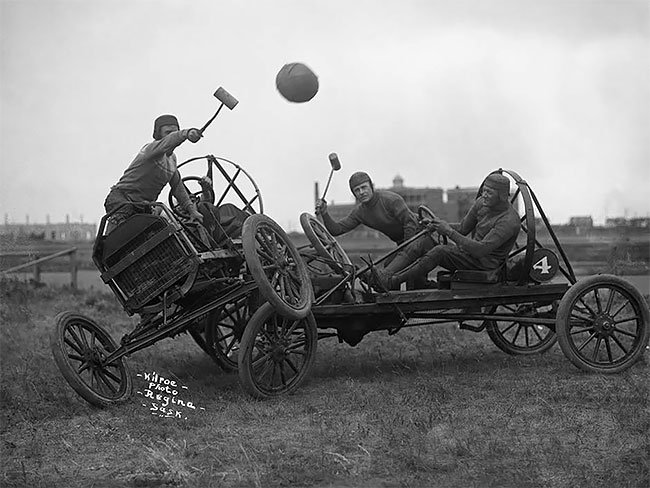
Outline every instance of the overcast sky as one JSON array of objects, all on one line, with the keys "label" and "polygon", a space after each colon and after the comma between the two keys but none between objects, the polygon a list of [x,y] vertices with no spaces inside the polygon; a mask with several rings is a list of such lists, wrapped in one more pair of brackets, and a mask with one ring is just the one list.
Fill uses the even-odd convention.
[{"label": "overcast sky", "polygon": [[[233,112],[224,109],[198,144],[185,143],[176,150],[179,161],[209,153],[238,162],[253,176],[262,192],[266,213],[290,231],[299,228],[299,213],[313,210],[313,183],[319,181],[323,190],[329,172],[328,153],[338,152],[343,168],[333,178],[327,200],[352,202],[346,179],[356,170],[368,170],[378,187],[388,187],[397,173],[410,185],[435,187],[476,186],[491,171],[500,167],[516,170],[532,187],[552,222],[563,223],[574,215],[592,215],[598,223],[610,216],[650,216],[650,9],[647,0],[506,0],[498,1],[332,0],[216,1],[0,0],[1,77],[0,90],[0,210],[12,222],[40,222],[70,219],[97,223],[103,214],[103,199],[142,145],[151,139],[153,119],[161,113],[176,113],[183,127],[202,126],[219,105],[212,93],[221,85],[241,101]],[[275,74],[285,63],[303,61],[319,75],[320,91],[310,103],[287,103],[275,89]],[[205,173],[201,165],[183,175]]]}]

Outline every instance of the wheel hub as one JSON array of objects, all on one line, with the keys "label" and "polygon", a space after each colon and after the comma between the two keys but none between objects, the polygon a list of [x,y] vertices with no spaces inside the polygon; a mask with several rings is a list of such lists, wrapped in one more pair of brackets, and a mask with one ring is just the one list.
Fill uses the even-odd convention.
[{"label": "wheel hub", "polygon": [[271,354],[272,360],[278,363],[283,362],[286,357],[286,348],[284,345],[279,344],[275,345],[274,344]]},{"label": "wheel hub", "polygon": [[613,319],[609,315],[605,314],[601,314],[596,317],[593,324],[595,331],[601,336],[609,336],[612,334],[615,325]]},{"label": "wheel hub", "polygon": [[85,350],[83,356],[84,361],[88,364],[92,366],[98,366],[102,364],[103,354],[96,347],[94,348]]}]

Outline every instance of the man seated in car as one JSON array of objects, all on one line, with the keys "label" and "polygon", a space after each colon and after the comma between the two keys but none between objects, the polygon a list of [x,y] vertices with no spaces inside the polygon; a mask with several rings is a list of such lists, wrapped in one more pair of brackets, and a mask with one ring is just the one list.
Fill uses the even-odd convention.
[{"label": "man seated in car", "polygon": [[517,238],[521,226],[519,216],[509,201],[509,181],[507,177],[494,172],[485,179],[481,193],[460,223],[450,224],[436,217],[429,225],[431,229],[455,243],[435,246],[426,251],[414,262],[409,263],[406,259],[396,259],[384,268],[374,271],[381,287],[392,289],[407,280],[428,275],[430,271],[439,266],[451,271],[461,270],[497,270],[503,265]]}]

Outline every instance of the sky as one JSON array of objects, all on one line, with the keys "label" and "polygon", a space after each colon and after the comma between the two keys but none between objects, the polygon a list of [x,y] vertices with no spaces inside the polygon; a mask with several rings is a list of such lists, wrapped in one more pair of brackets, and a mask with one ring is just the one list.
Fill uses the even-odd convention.
[{"label": "sky", "polygon": [[[186,142],[175,150],[179,161],[210,154],[238,163],[253,177],[262,194],[265,212],[287,230],[299,230],[299,213],[313,210],[315,180],[323,191],[330,169],[328,154],[337,152],[343,168],[334,174],[326,199],[339,203],[353,202],[347,178],[358,169],[369,172],[377,187],[389,187],[398,173],[407,186],[444,188],[477,186],[495,168],[513,169],[529,183],[552,223],[566,223],[571,216],[591,215],[597,224],[609,217],[650,217],[650,7],[646,0],[276,0],[272,1],[90,0],[0,0],[0,211],[11,223],[71,220],[99,223],[105,198],[142,145],[150,141],[154,118],[163,113],[176,113],[183,128],[201,127],[220,105],[212,93],[221,85],[240,101],[232,112],[224,108],[197,144]],[[319,76],[319,92],[311,101],[299,104],[283,100],[275,86],[275,76],[284,63],[303,62]],[[206,174],[203,163],[180,168],[183,176]]]}]

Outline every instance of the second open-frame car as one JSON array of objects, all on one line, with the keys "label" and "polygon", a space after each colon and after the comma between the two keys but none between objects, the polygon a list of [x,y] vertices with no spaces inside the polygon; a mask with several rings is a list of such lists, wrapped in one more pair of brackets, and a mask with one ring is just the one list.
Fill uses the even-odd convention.
[{"label": "second open-frame car", "polygon": [[[310,243],[299,248],[303,261],[307,264],[315,298],[310,315],[298,321],[281,318],[269,307],[258,310],[244,332],[238,353],[241,383],[252,395],[262,398],[276,395],[295,388],[290,378],[301,378],[289,355],[279,354],[283,349],[283,331],[299,328],[305,331],[300,353],[312,358],[317,350],[314,338],[335,336],[351,345],[357,344],[368,332],[383,331],[393,335],[405,327],[458,323],[462,329],[478,332],[485,331],[498,348],[511,355],[527,355],[544,353],[558,342],[565,356],[579,369],[599,373],[616,373],[627,369],[640,359],[647,347],[650,336],[650,314],[646,300],[633,285],[618,276],[600,274],[577,280],[575,273],[533,190],[515,171],[499,169],[495,171],[508,177],[511,183],[511,203],[519,210],[521,227],[516,244],[500,268],[493,271],[459,270],[452,273],[444,270],[437,273],[436,288],[423,289],[379,290],[365,284],[373,279],[358,279],[426,233],[425,229],[372,263],[369,256],[364,267],[355,266],[341,246],[318,219],[307,213],[301,214],[300,223]],[[433,213],[422,205],[418,210],[421,221],[433,218]],[[545,246],[540,242],[540,233],[550,243]],[[446,239],[433,235],[443,244]],[[309,366],[310,360],[300,363]]]},{"label": "second open-frame car", "polygon": [[[394,335],[402,328],[455,322],[474,332],[486,331],[493,343],[508,354],[542,354],[558,341],[566,357],[580,369],[602,373],[615,373],[625,370],[642,356],[650,335],[650,314],[646,301],[630,283],[613,275],[597,275],[578,281],[569,261],[529,185],[513,171],[497,170],[511,179],[512,203],[520,208],[521,226],[519,239],[506,262],[497,272],[464,270],[437,274],[437,288],[386,291],[371,289],[360,277],[428,231],[424,230],[389,253],[362,267],[356,266],[319,220],[306,212],[299,218],[310,244],[297,248],[280,226],[263,213],[262,197],[256,184],[243,168],[229,160],[210,155],[185,161],[178,169],[186,173],[188,163],[208,163],[205,176],[187,176],[182,179],[194,200],[212,203],[218,210],[218,233],[209,235],[202,226],[189,223],[171,196],[168,203],[143,203],[141,210],[107,234],[107,215],[101,220],[92,256],[101,276],[129,315],[139,315],[139,323],[117,343],[103,326],[90,318],[71,311],[58,314],[50,341],[56,363],[71,387],[87,401],[100,407],[129,400],[134,386],[126,357],[163,339],[187,332],[224,371],[237,371],[244,390],[261,399],[293,392],[308,374],[315,357],[318,340],[334,336],[354,346],[369,332],[384,331]],[[552,244],[545,248],[536,236],[538,220],[547,231]],[[423,206],[419,214],[423,220],[433,214]]]}]

